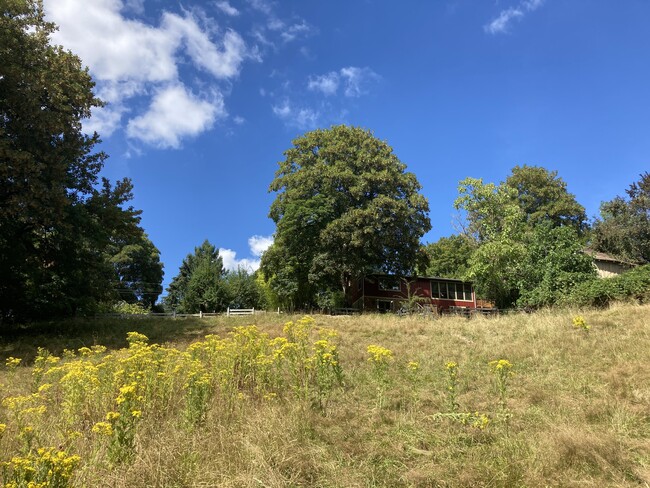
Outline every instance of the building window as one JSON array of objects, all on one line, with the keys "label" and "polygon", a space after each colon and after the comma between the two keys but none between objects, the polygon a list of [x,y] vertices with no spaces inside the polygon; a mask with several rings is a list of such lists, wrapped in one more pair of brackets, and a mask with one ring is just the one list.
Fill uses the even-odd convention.
[{"label": "building window", "polygon": [[379,281],[379,289],[383,291],[400,291],[401,289],[399,280],[395,278],[380,278]]},{"label": "building window", "polygon": [[377,300],[377,309],[379,313],[387,313],[391,311],[392,309],[392,301],[386,300]]},{"label": "building window", "polygon": [[458,282],[436,281],[431,281],[431,296],[435,299],[444,299],[464,301],[472,301],[472,289],[471,284]]}]

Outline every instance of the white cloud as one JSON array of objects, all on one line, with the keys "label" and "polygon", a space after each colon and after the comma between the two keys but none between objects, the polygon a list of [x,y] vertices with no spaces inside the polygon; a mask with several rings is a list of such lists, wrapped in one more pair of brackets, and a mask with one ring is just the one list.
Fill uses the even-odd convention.
[{"label": "white cloud", "polygon": [[543,4],[544,0],[522,0],[517,6],[502,10],[499,15],[488,24],[483,27],[485,31],[491,34],[498,34],[507,32],[512,21],[522,19],[528,12],[532,12],[538,9]]},{"label": "white cloud", "polygon": [[226,115],[223,100],[220,94],[216,93],[212,96],[212,100],[200,99],[187,90],[184,86],[179,84],[170,86],[160,90],[156,93],[147,112],[129,121],[127,128],[127,134],[131,137],[161,148],[179,148],[182,138],[197,135],[210,128],[216,119]]},{"label": "white cloud", "polygon": [[308,89],[315,91],[319,91],[326,95],[334,95],[338,89],[339,85],[339,74],[336,72],[331,72],[324,75],[317,76],[309,78],[308,85]]},{"label": "white cloud", "polygon": [[240,66],[247,55],[245,43],[237,33],[231,30],[227,31],[223,37],[222,49],[219,49],[201,29],[192,17],[181,17],[175,14],[165,13],[163,17],[163,28],[172,33],[180,40],[184,41],[187,53],[196,64],[210,73],[216,78],[226,79],[236,76],[239,72]]},{"label": "white cloud", "polygon": [[102,137],[108,137],[121,126],[122,118],[123,114],[128,110],[124,106],[119,105],[92,108],[92,117],[83,121],[83,129],[86,133],[91,134],[95,132],[101,133]]},{"label": "white cloud", "polygon": [[250,252],[255,258],[247,258],[237,259],[237,253],[230,249],[219,248],[219,253],[223,260],[224,269],[225,268],[232,271],[242,268],[252,272],[259,269],[261,255],[273,242],[273,236],[262,236],[254,235],[248,241]]},{"label": "white cloud", "polygon": [[224,0],[225,1],[218,1],[215,5],[223,12],[227,15],[232,16],[237,16],[240,14],[239,10],[232,6],[231,6],[229,2]]},{"label": "white cloud", "polygon": [[248,242],[251,252],[254,256],[259,257],[272,245],[274,240],[272,236],[262,236],[256,235],[249,238]]},{"label": "white cloud", "polygon": [[[127,127],[127,136],[161,147],[179,147],[183,137],[195,135],[210,128],[215,118],[225,113],[222,95],[214,88],[210,99],[202,100],[191,94],[190,81],[194,82],[197,76],[179,74],[181,65],[205,72],[215,79],[231,79],[238,75],[245,60],[257,57],[255,52],[248,49],[240,35],[229,29],[219,37],[214,34],[220,31],[213,26],[205,27],[211,19],[199,21],[191,12],[175,13],[163,12],[159,27],[123,17],[122,12],[128,10],[138,11],[144,8],[143,0],[45,0],[46,17],[58,25],[59,29],[53,36],[53,40],[76,53],[88,67],[97,85],[97,93],[109,106],[93,111],[93,119],[84,124],[85,130],[96,130],[106,136],[123,126]],[[144,97],[149,106],[141,113],[125,108],[134,97]],[[168,98],[174,93],[182,97],[175,103]],[[175,104],[190,111],[185,113],[173,108]]]},{"label": "white cloud", "polygon": [[250,272],[253,272],[260,268],[260,259],[248,259],[250,258],[237,259],[235,251],[228,249],[219,248],[219,253],[222,258],[224,268],[230,271],[236,271],[239,267]]}]

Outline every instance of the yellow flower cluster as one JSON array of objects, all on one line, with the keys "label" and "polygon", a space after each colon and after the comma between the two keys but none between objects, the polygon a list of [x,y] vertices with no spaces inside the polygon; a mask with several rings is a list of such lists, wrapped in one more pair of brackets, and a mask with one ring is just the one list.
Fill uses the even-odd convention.
[{"label": "yellow flower cluster", "polygon": [[574,316],[572,320],[573,325],[575,328],[579,328],[587,331],[591,328],[586,322],[586,321],[583,316]]},{"label": "yellow flower cluster", "polygon": [[19,358],[11,357],[11,356],[6,359],[6,367],[12,370],[19,366],[22,360]]},{"label": "yellow flower cluster", "polygon": [[54,448],[40,448],[35,452],[31,452],[24,456],[13,456],[9,462],[2,463],[5,480],[5,488],[20,488],[25,487],[62,488],[67,487],[74,472],[81,460],[78,455],[68,455],[65,451]]},{"label": "yellow flower cluster", "polygon": [[390,362],[393,358],[393,354],[391,350],[377,345],[369,345],[367,348],[367,352],[369,355],[368,361],[376,363],[383,364]]},{"label": "yellow flower cluster", "polygon": [[105,436],[113,436],[113,429],[111,423],[103,421],[94,424],[91,430],[94,433]]},{"label": "yellow flower cluster", "polygon": [[498,359],[500,360],[495,360],[491,361],[488,363],[491,368],[495,371],[498,372],[507,371],[511,370],[513,366],[508,360],[504,359]]},{"label": "yellow flower cluster", "polygon": [[[336,341],[337,333],[332,330],[319,328],[309,316],[285,325],[286,336],[271,338],[253,326],[235,328],[225,336],[210,335],[192,344],[184,351],[161,345],[149,344],[146,336],[138,332],[128,332],[127,337],[128,347],[109,353],[104,346],[82,347],[75,351],[65,350],[60,358],[41,348],[33,362],[31,391],[4,398],[1,403],[7,416],[0,428],[4,438],[21,439],[23,453],[44,444],[55,444],[71,448],[90,441],[103,447],[97,450],[114,463],[130,462],[136,454],[137,431],[144,420],[158,422],[170,418],[182,418],[191,427],[205,420],[211,409],[221,412],[231,412],[242,407],[243,401],[281,399],[292,394],[309,404],[324,407],[331,392],[343,382]],[[51,424],[61,427],[53,430]],[[17,359],[10,364],[20,364]]]}]

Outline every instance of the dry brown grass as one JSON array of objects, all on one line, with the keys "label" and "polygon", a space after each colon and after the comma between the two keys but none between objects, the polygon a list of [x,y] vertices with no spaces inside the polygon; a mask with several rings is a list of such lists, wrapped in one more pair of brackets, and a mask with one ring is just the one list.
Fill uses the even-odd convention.
[{"label": "dry brown grass", "polygon": [[[76,486],[135,487],[274,487],[297,486],[340,487],[463,487],[539,486],[598,487],[650,486],[650,306],[618,305],[604,311],[578,310],[551,311],[467,320],[452,317],[434,320],[388,316],[315,317],[318,324],[339,330],[341,363],[345,373],[345,386],[336,392],[324,414],[292,399],[244,402],[236,412],[225,415],[216,402],[209,412],[207,422],[198,429],[183,428],[178,421],[155,422],[144,419],[137,433],[137,456],[131,464],[116,466],[90,458],[92,439],[78,445],[87,457],[75,480]],[[56,350],[92,341],[122,348],[125,330],[140,330],[156,342],[170,342],[181,348],[207,333],[224,334],[234,326],[252,322],[247,317],[229,320],[158,322],[135,321],[112,330],[108,322],[97,329],[80,327],[81,335],[71,338],[59,334],[49,345]],[[461,411],[486,413],[492,422],[483,430],[434,416],[448,410],[446,363],[450,360],[459,364],[458,401]],[[394,352],[384,406],[377,409],[377,389],[367,359],[366,346],[378,343]],[[505,358],[514,365],[507,392],[507,422],[504,417],[488,361]],[[28,357],[41,340],[47,342],[47,331],[41,331],[31,344],[26,334],[3,340],[4,357],[22,352]],[[0,373],[5,397],[28,388],[30,367],[22,367],[12,376]],[[273,336],[281,335],[281,324],[291,317],[271,315],[255,318],[258,327]],[[406,365],[410,360],[421,364],[417,382],[408,381]],[[592,328],[588,331],[573,328],[571,318],[580,313]],[[10,442],[0,441],[0,459],[8,459]]]}]

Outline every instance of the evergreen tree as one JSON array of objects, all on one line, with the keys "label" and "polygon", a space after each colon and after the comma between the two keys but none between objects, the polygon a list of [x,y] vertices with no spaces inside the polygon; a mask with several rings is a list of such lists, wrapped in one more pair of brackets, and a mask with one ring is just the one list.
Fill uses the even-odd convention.
[{"label": "evergreen tree", "polygon": [[188,254],[180,266],[178,275],[174,277],[168,288],[168,294],[165,299],[166,308],[182,313],[217,312],[225,310],[228,304],[228,298],[224,278],[225,271],[223,267],[223,261],[217,248],[206,239],[200,247],[196,247],[193,254]]}]

